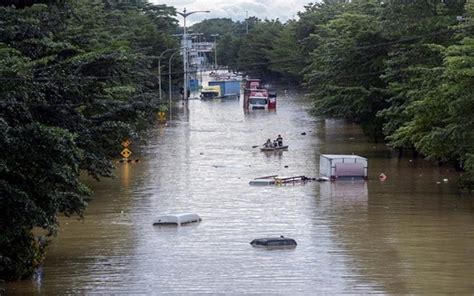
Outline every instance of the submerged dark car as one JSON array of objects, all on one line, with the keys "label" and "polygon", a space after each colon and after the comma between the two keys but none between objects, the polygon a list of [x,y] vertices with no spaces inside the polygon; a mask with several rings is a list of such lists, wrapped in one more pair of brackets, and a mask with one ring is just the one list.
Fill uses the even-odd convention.
[{"label": "submerged dark car", "polygon": [[290,238],[286,238],[282,236],[279,237],[255,239],[249,243],[255,247],[261,246],[262,247],[285,247],[292,248],[297,246],[297,244],[295,240]]}]

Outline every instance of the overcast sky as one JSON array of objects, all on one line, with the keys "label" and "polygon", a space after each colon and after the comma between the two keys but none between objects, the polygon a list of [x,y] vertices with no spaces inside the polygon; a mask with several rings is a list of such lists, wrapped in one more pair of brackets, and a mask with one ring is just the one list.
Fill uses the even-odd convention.
[{"label": "overcast sky", "polygon": [[[210,10],[210,13],[197,13],[192,15],[187,18],[187,24],[191,24],[199,22],[206,18],[230,18],[235,21],[240,20],[244,20],[246,15],[246,11],[248,11],[248,16],[255,16],[261,19],[274,19],[278,18],[283,22],[296,17],[297,11],[304,11],[304,5],[308,4],[311,0],[150,0],[150,2],[157,4],[164,4],[176,7],[181,13],[185,7],[187,11],[204,10]],[[183,24],[182,17],[179,16],[180,24]]]}]

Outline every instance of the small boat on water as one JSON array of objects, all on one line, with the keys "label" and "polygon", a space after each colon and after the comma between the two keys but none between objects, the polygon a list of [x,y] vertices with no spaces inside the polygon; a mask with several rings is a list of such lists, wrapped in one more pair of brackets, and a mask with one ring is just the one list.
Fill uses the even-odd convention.
[{"label": "small boat on water", "polygon": [[269,147],[265,147],[259,149],[262,151],[274,151],[287,150],[289,146],[287,145],[283,146]]}]

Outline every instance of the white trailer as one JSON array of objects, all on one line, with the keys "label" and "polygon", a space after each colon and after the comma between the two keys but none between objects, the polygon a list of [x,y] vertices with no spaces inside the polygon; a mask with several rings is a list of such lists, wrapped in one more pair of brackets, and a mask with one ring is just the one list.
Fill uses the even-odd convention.
[{"label": "white trailer", "polygon": [[335,180],[339,178],[359,178],[368,179],[368,163],[367,158],[362,157],[357,155],[347,155],[325,154],[321,154],[320,157],[319,173],[321,177],[326,177],[332,180]]}]

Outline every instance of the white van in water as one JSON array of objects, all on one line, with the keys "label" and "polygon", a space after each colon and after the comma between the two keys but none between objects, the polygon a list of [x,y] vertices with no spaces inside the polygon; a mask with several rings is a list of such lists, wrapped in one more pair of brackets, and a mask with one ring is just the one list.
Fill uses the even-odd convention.
[{"label": "white van in water", "polygon": [[185,224],[196,222],[200,222],[202,220],[200,216],[194,213],[180,213],[176,214],[170,214],[162,215],[158,217],[154,220],[153,225],[172,225],[179,226]]}]

